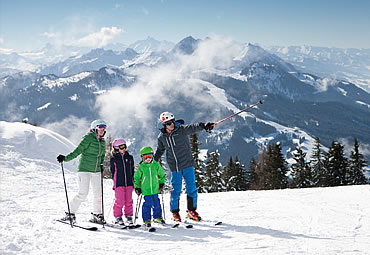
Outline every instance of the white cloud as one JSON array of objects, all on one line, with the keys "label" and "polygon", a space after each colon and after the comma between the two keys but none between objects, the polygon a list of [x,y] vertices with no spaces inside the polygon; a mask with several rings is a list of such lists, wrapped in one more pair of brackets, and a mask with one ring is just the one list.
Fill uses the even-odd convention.
[{"label": "white cloud", "polygon": [[79,144],[80,141],[83,136],[84,135],[89,131],[90,125],[90,123],[94,120],[87,120],[83,118],[79,118],[74,116],[68,116],[68,117],[59,122],[47,123],[49,124],[43,125],[43,127],[54,131],[62,135],[67,138],[75,144]]},{"label": "white cloud", "polygon": [[102,47],[106,45],[113,39],[120,34],[123,30],[119,28],[115,27],[107,28],[109,27],[103,27],[99,32],[95,32],[77,40],[76,44],[79,46],[94,47]]},{"label": "white cloud", "polygon": [[[156,146],[156,137],[158,134],[159,120],[158,122],[159,114],[163,111],[172,111],[175,115],[177,119],[182,119],[178,112],[184,112],[187,110],[182,108],[181,104],[174,104],[176,99],[186,101],[186,105],[193,105],[202,110],[196,114],[197,121],[208,121],[220,119],[218,103],[209,91],[206,83],[198,79],[199,70],[209,70],[227,68],[240,49],[232,44],[231,40],[226,40],[218,38],[201,42],[197,51],[191,55],[184,55],[180,54],[167,64],[163,64],[154,68],[142,67],[138,67],[131,73],[137,77],[135,83],[129,87],[117,87],[104,94],[100,95],[97,99],[96,106],[99,111],[99,115],[109,123],[113,128],[108,131],[114,138],[120,136],[128,140],[136,136],[136,145],[139,147],[144,146]],[[137,133],[146,133],[145,137],[137,138]],[[169,109],[170,105],[175,107]],[[188,122],[193,120],[185,120]]]}]

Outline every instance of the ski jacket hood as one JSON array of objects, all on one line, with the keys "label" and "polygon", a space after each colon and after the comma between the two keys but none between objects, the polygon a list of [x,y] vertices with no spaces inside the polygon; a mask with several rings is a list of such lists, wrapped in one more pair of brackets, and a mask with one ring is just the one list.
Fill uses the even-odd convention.
[{"label": "ski jacket hood", "polygon": [[75,150],[68,154],[65,158],[66,162],[70,161],[81,155],[79,162],[78,169],[79,172],[101,172],[100,164],[103,164],[106,150],[105,146],[106,144],[104,138],[100,137],[99,138],[95,132],[89,132],[82,138],[79,144],[75,149]]}]

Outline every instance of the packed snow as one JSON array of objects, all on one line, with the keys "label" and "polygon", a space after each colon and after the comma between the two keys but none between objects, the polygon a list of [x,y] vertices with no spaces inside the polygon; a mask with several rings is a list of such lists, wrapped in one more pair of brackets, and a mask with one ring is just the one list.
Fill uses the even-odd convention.
[{"label": "packed snow", "polygon": [[[56,133],[43,128],[21,123],[12,123],[0,121],[0,190],[1,198],[0,229],[1,233],[0,254],[172,254],[338,254],[370,254],[370,185],[321,188],[234,192],[199,194],[199,202],[198,211],[203,218],[210,221],[222,221],[223,225],[215,226],[209,222],[194,223],[194,229],[157,227],[157,232],[149,233],[141,229],[131,230],[119,230],[106,227],[94,232],[76,228],[54,221],[64,215],[67,206],[62,176],[61,165],[56,162],[56,156],[61,153],[67,154],[77,146]],[[75,196],[77,190],[76,175],[77,160],[64,164],[69,197]],[[113,194],[111,180],[104,180],[104,191],[105,211],[108,222],[113,220],[112,212]],[[80,208],[77,214],[77,220],[80,224],[89,225],[88,221],[92,202],[92,191]],[[164,194],[165,218],[170,222],[169,194]],[[186,201],[183,193],[181,203],[181,214],[184,218]],[[134,204],[138,197],[133,193]],[[141,214],[137,223],[142,223]]]}]

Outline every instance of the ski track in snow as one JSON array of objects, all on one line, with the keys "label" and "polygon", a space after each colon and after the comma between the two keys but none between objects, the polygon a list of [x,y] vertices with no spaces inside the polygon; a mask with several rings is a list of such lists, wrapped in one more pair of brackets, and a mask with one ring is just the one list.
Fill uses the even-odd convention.
[{"label": "ski track in snow", "polygon": [[[43,141],[44,146],[37,147],[32,144],[32,153],[23,147],[20,152],[12,141],[19,141],[22,135],[30,134],[26,132],[16,132],[14,139],[5,139],[0,132],[0,233],[0,254],[184,254],[277,254],[370,254],[370,185],[327,188],[291,189],[268,191],[254,191],[199,194],[198,211],[204,219],[224,222],[221,226],[214,226],[208,223],[194,223],[194,229],[186,229],[181,225],[177,230],[156,225],[157,232],[151,233],[140,230],[119,230],[106,227],[95,232],[87,231],[56,222],[55,219],[62,217],[67,207],[60,164],[54,160],[43,160],[42,155],[47,150],[56,157],[64,147],[65,143],[54,143],[58,138],[41,132],[43,128],[34,128],[34,135]],[[70,200],[77,193],[75,164],[65,164],[67,187]],[[113,193],[111,180],[104,180],[105,211],[108,222],[113,220],[112,211]],[[76,216],[79,223],[89,225],[88,221],[92,204],[92,192],[90,191],[87,201],[82,204]],[[164,194],[165,216],[170,224],[169,194]],[[186,194],[182,194],[180,203],[181,215],[185,220]],[[134,207],[138,196],[133,193]],[[141,210],[137,223],[142,223]],[[29,157],[39,153],[39,158]],[[2,123],[2,128],[8,124]]]}]

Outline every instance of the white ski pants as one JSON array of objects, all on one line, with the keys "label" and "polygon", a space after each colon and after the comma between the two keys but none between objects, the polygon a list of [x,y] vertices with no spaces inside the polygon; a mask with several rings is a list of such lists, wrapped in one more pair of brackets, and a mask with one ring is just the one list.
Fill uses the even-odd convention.
[{"label": "white ski pants", "polygon": [[93,192],[93,213],[97,214],[101,214],[102,212],[102,204],[101,206],[102,201],[101,178],[101,173],[99,172],[95,173],[85,172],[78,172],[78,181],[79,191],[77,195],[73,198],[70,204],[70,209],[71,213],[76,213],[79,207],[83,201],[85,201],[89,192],[89,188],[90,184],[91,184]]}]

